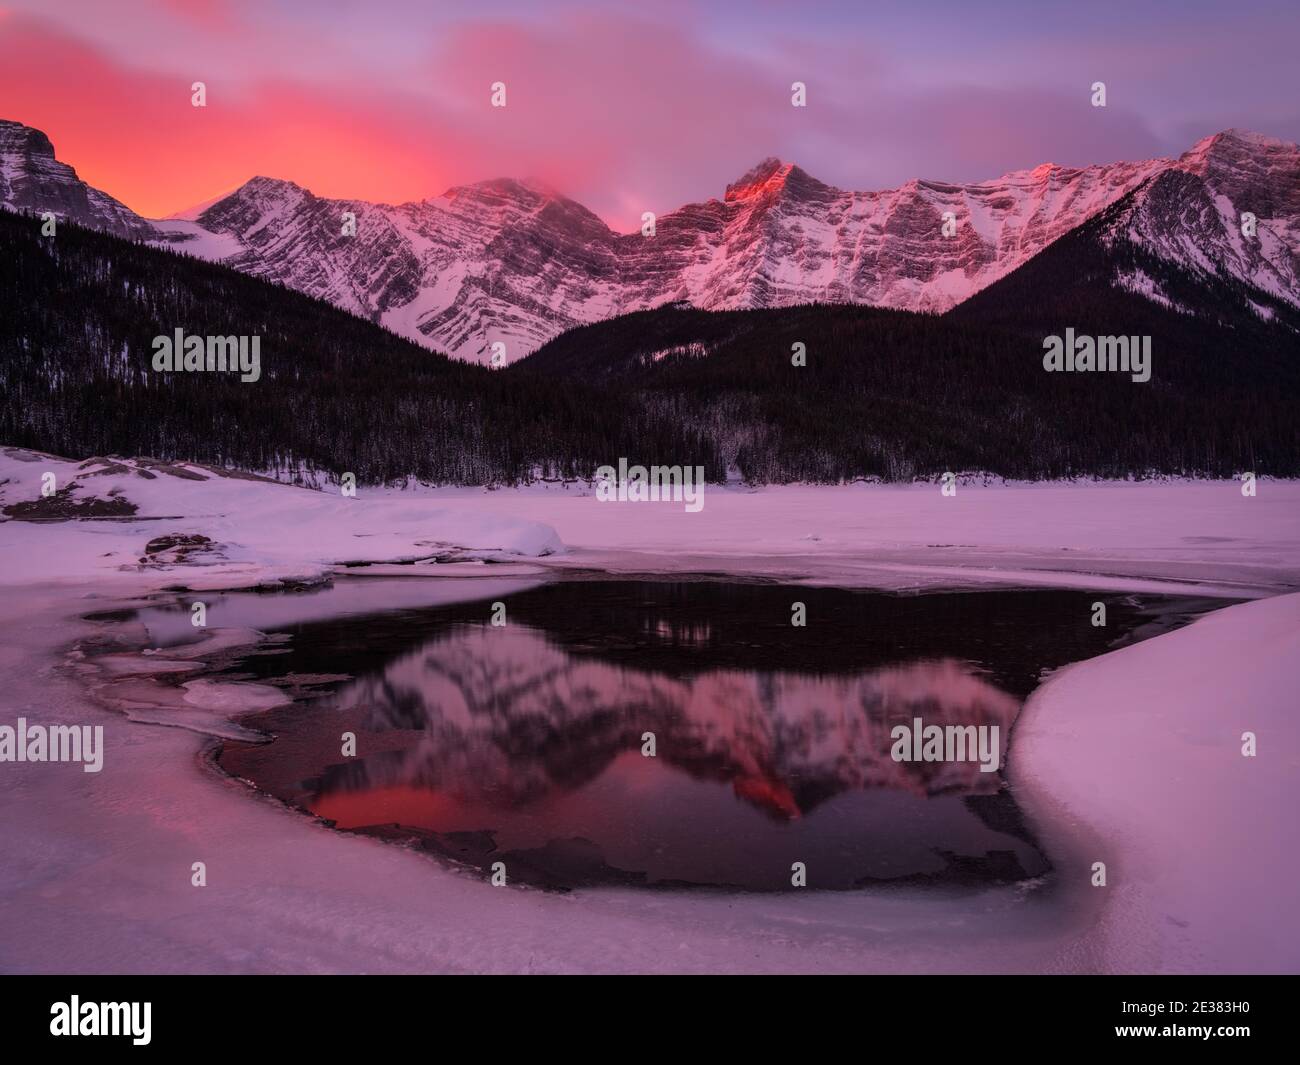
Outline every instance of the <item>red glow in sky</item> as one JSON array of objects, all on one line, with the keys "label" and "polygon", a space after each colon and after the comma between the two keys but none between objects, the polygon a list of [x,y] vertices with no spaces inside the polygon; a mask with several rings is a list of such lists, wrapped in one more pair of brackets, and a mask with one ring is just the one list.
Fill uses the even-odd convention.
[{"label": "red glow in sky", "polygon": [[[291,179],[321,195],[397,202],[441,194],[451,185],[504,176],[541,178],[627,231],[638,227],[640,215],[716,195],[760,159],[775,154],[842,188],[888,188],[912,177],[975,181],[1048,160],[1071,165],[1178,153],[1204,134],[1234,125],[1295,139],[1300,127],[1285,25],[1300,25],[1300,16],[1248,1],[1234,8],[1234,32],[1227,40],[1209,7],[1191,1],[1172,24],[1156,5],[1123,4],[1125,35],[1103,21],[1108,2],[1065,14],[1010,0],[973,10],[954,2],[941,18],[920,18],[909,4],[732,5],[580,3],[566,6],[398,0],[331,4],[221,0],[0,0],[0,116],[41,128],[82,177],[147,216],[159,217],[210,199],[259,174]],[[1109,78],[1110,104],[1104,111],[1088,106],[1088,85]],[[808,84],[808,107],[792,108],[789,88],[795,79]],[[490,107],[490,86],[506,82],[508,106]],[[207,84],[207,107],[191,107],[192,82]],[[1269,32],[1251,33],[1257,15]]]}]

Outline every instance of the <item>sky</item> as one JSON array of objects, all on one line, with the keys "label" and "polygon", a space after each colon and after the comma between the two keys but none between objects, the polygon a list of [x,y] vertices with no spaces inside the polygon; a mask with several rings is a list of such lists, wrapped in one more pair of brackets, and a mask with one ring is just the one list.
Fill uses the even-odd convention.
[{"label": "sky", "polygon": [[[1038,0],[834,2],[494,2],[482,0],[0,0],[0,116],[41,128],[82,178],[148,217],[160,217],[214,198],[258,174],[290,179],[320,195],[399,203],[438,195],[451,186],[504,176],[542,180],[626,232],[639,227],[641,214],[714,197],[764,157],[778,156],[843,189],[889,189],[911,178],[974,182],[1045,162],[1073,165],[1180,154],[1202,136],[1236,126],[1300,142],[1300,4],[1255,0],[1097,0],[1070,4]],[[791,106],[791,85],[806,84],[807,107]],[[206,83],[206,107],[191,106],[194,81]],[[494,82],[506,83],[506,107],[490,105]],[[1093,107],[1091,85],[1106,84],[1107,107]]]}]

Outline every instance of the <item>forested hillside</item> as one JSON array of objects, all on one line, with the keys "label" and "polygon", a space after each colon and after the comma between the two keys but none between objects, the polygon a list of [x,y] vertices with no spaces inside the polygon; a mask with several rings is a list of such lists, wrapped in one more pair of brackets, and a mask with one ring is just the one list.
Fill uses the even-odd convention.
[{"label": "forested hillside", "polygon": [[[515,483],[536,476],[590,476],[598,466],[617,462],[702,465],[710,481],[736,475],[753,482],[908,479],[966,470],[1018,478],[1163,474],[1300,474],[1300,345],[1283,318],[1194,318],[1107,287],[1091,245],[1064,239],[960,309],[940,317],[838,304],[728,313],[666,307],[575,329],[508,369],[494,371],[448,360],[321,302],[229,269],[64,224],[51,240],[31,218],[0,212],[0,281],[6,304],[0,323],[0,441],[77,457],[108,453],[191,459],[265,471],[310,467],[375,483],[411,476],[437,483]],[[1044,372],[1042,336],[1066,329],[1153,336],[1153,378],[1136,384],[1125,374]],[[152,339],[181,327],[189,335],[261,335],[262,376],[255,384],[213,373],[156,373],[151,367]],[[803,345],[807,365],[791,364],[795,344]]]},{"label": "forested hillside", "polygon": [[[706,445],[672,424],[560,381],[518,380],[504,373],[449,360],[326,303],[217,265],[61,223],[55,239],[39,237],[39,222],[0,210],[0,286],[6,305],[0,320],[0,441],[71,456],[118,454],[188,459],[257,470],[286,470],[302,464],[334,473],[351,471],[364,483],[412,476],[438,483],[513,483],[535,475],[582,476],[612,456],[638,452],[685,455],[712,468],[718,464]],[[260,335],[261,379],[243,384],[235,374],[154,372],[151,341],[178,328],[191,335]]]}]

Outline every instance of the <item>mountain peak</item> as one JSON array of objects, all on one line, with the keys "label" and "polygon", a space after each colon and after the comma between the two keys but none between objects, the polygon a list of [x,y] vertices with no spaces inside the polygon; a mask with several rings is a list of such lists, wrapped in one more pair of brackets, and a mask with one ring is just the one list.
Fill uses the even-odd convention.
[{"label": "mountain peak", "polygon": [[54,160],[55,155],[52,143],[43,131],[14,120],[0,119],[0,149],[16,150],[21,144],[22,150]]},{"label": "mountain peak", "polygon": [[1202,138],[1181,157],[1182,161],[1203,160],[1213,155],[1268,154],[1300,154],[1300,147],[1292,143],[1253,131],[1237,128],[1230,128]]},{"label": "mountain peak", "polygon": [[58,159],[51,140],[43,131],[14,120],[0,119],[0,203],[13,209],[35,213],[49,211],[60,217],[131,239],[147,239],[155,235],[154,227],[114,198],[89,186],[79,178],[74,168]]},{"label": "mountain peak", "polygon": [[201,220],[211,214],[216,216],[233,209],[242,211],[250,209],[250,205],[292,205],[315,198],[310,191],[289,180],[256,175],[223,197],[219,197],[199,209],[194,217]]},{"label": "mountain peak", "polygon": [[259,193],[276,192],[292,192],[306,193],[310,191],[290,180],[275,178],[262,175],[255,175],[239,187],[237,191],[246,191]]},{"label": "mountain peak", "polygon": [[503,198],[524,201],[559,199],[563,198],[555,189],[538,179],[529,178],[523,179],[508,177],[498,177],[450,187],[442,196],[452,199],[468,196],[478,198],[486,197]]},{"label": "mountain peak", "polygon": [[784,188],[792,174],[803,174],[794,164],[786,163],[775,157],[766,157],[739,179],[727,186],[724,198],[726,202],[733,202],[761,195],[777,192]]}]

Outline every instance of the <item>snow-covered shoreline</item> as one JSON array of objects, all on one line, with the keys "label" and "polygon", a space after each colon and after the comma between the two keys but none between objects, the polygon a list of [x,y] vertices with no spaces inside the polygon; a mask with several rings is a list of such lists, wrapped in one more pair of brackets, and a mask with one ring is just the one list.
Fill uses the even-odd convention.
[{"label": "snow-covered shoreline", "polygon": [[790,582],[905,591],[949,588],[1046,586],[1249,598],[1300,589],[1300,481],[1260,481],[1257,497],[1244,496],[1237,481],[1153,481],[968,485],[946,498],[937,485],[772,486],[759,489],[707,487],[703,511],[690,513],[679,503],[601,503],[584,487],[544,489],[439,489],[428,495],[441,504],[472,508],[476,513],[539,522],[553,528],[568,550],[546,561],[552,567],[594,568],[613,572],[738,574]]},{"label": "snow-covered shoreline", "polygon": [[[138,724],[93,704],[66,652],[76,640],[114,625],[81,619],[168,587],[239,587],[331,572],[341,543],[378,562],[425,550],[528,560],[525,574],[482,564],[483,577],[533,581],[536,566],[578,566],[632,573],[698,572],[904,588],[1041,583],[1263,596],[1300,586],[1299,484],[1275,483],[1251,500],[1227,483],[1165,486],[1166,494],[1114,497],[1134,486],[1008,489],[961,504],[909,488],[835,499],[810,489],[711,497],[703,514],[563,498],[543,507],[527,494],[450,492],[435,500],[336,500],[294,488],[232,479],[222,505],[153,520],[1,523],[0,720],[104,725],[104,771],[85,775],[78,766],[30,764],[0,766],[0,969],[13,972],[733,972],[956,972],[1295,971],[1300,962],[1288,897],[1295,867],[1293,662],[1300,645],[1300,595],[1286,594],[1229,607],[1180,630],[1060,671],[1032,696],[1012,736],[1008,774],[1021,808],[1051,847],[1056,873],[1048,885],[948,894],[916,890],[749,895],[601,890],[560,895],[495,888],[384,842],[340,834],[254,794],[206,764],[204,730]],[[465,579],[464,562],[423,564],[430,594],[472,599],[497,594],[497,580]],[[168,535],[210,535],[227,557],[208,561],[170,554],[142,563],[146,541]],[[1241,731],[1259,734],[1260,757],[1240,756]],[[1090,864],[1107,862],[1108,887],[1090,886]],[[190,886],[192,862],[208,864],[208,887]],[[250,507],[247,484],[276,495]],[[180,498],[169,480],[154,505]],[[124,491],[147,504],[134,479]],[[359,508],[340,524],[338,506]]]},{"label": "snow-covered shoreline", "polygon": [[[466,562],[492,560],[483,575],[506,575],[498,566],[592,569],[619,573],[732,575],[789,582],[912,591],[944,588],[1044,586],[1250,598],[1300,589],[1300,481],[1264,481],[1251,498],[1233,481],[1098,482],[1065,484],[962,486],[949,498],[932,485],[775,486],[761,489],[707,488],[704,510],[691,514],[679,503],[602,503],[585,487],[388,491],[358,487],[355,498],[187,464],[97,459],[79,463],[16,448],[0,448],[0,508],[49,506],[52,512],[75,516],[79,507],[133,509],[114,521],[0,522],[0,542],[21,564],[0,568],[0,584],[50,581],[131,583],[147,568],[158,576],[157,586],[182,583],[191,588],[226,588],[325,579],[347,562],[367,562],[357,574],[463,575]],[[213,543],[190,555],[167,580],[168,555],[147,558],[146,544],[163,536],[205,537]],[[43,504],[42,477],[51,473],[60,498]]]}]

